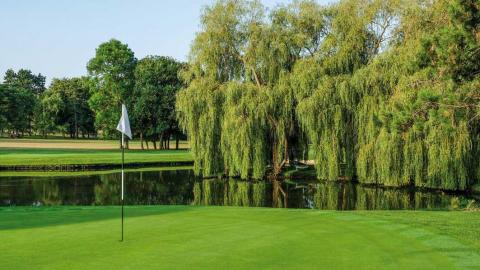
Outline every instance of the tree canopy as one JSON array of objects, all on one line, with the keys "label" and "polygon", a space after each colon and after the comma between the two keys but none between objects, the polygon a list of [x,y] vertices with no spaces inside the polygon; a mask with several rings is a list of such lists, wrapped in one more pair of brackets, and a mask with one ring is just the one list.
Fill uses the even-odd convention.
[{"label": "tree canopy", "polygon": [[480,67],[480,7],[477,0],[441,0],[429,2],[413,0],[345,0],[326,6],[306,0],[278,6],[268,12],[258,1],[221,0],[204,10],[201,21],[202,28],[193,42],[188,69],[182,74],[187,86],[178,93],[177,114],[181,127],[188,133],[195,161],[195,172],[205,175],[224,174],[260,178],[267,174],[276,176],[284,164],[306,158],[307,147],[313,150],[318,179],[334,180],[341,178],[356,179],[361,182],[398,186],[409,185],[456,190],[464,190],[480,178],[478,162],[474,157],[478,154],[479,114],[478,96]]},{"label": "tree canopy", "polygon": [[34,75],[31,70],[21,69],[17,72],[11,69],[8,69],[5,74],[3,84],[0,84],[0,108],[2,108],[2,116],[0,116],[0,127],[2,132],[8,130],[11,136],[20,136],[26,132],[32,133],[33,129],[33,124],[34,112],[37,105],[38,98],[45,89],[45,78],[42,74]]},{"label": "tree canopy", "polygon": [[95,57],[90,60],[87,65],[87,69],[92,79],[92,94],[89,103],[95,114],[95,125],[97,129],[103,132],[106,137],[114,137],[116,124],[120,116],[120,107],[123,102],[130,108],[132,103],[132,95],[135,83],[134,72],[137,61],[132,50],[126,45],[117,40],[113,39],[100,45],[96,50]]},{"label": "tree canopy", "polygon": [[133,94],[134,98],[132,113],[132,120],[135,125],[135,129],[140,135],[143,148],[143,139],[153,142],[155,150],[157,147],[155,142],[160,141],[160,148],[169,148],[167,140],[172,135],[177,135],[177,149],[178,147],[179,132],[175,115],[175,101],[176,93],[182,85],[178,75],[181,68],[182,64],[169,57],[153,56],[148,56],[138,61],[135,70],[135,86]]},{"label": "tree canopy", "polygon": [[85,77],[81,78],[59,79],[54,79],[47,91],[43,92],[38,112],[38,128],[43,127],[43,133],[57,131],[67,134],[72,138],[78,138],[79,134],[86,135],[95,134],[94,121],[94,115],[88,104],[90,96],[89,79]]}]

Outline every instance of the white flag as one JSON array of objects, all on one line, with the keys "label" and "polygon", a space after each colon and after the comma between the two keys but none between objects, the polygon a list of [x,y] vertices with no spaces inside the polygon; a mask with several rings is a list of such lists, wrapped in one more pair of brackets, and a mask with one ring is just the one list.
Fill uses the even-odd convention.
[{"label": "white flag", "polygon": [[127,110],[125,105],[123,103],[122,106],[122,114],[119,122],[117,126],[117,130],[129,137],[131,140],[132,138],[132,137],[129,120]]}]

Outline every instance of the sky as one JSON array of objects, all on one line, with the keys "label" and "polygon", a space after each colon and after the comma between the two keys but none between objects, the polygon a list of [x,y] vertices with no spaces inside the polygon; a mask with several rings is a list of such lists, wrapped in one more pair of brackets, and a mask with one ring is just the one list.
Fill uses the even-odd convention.
[{"label": "sky", "polygon": [[[0,71],[1,81],[6,70],[10,68],[17,70],[21,68],[31,69],[34,74],[41,73],[47,77],[47,84],[54,78],[72,77],[86,75],[86,64],[95,54],[95,48],[100,44],[113,38],[128,44],[138,59],[148,55],[159,55],[170,56],[181,61],[186,61],[191,43],[200,28],[199,22],[202,8],[213,3],[213,0],[58,0],[0,0]],[[271,8],[279,4],[287,4],[289,0],[261,0],[264,5]],[[331,2],[328,0],[317,0],[321,3]]]}]

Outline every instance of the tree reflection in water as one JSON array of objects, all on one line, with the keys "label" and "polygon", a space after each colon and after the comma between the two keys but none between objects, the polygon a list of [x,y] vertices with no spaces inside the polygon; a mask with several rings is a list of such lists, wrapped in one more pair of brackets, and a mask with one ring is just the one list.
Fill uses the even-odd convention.
[{"label": "tree reflection in water", "polygon": [[[242,206],[247,207],[271,207],[312,208],[336,210],[427,209],[449,208],[452,199],[463,201],[469,198],[462,194],[446,194],[439,192],[412,189],[388,188],[362,185],[350,182],[289,181],[246,181],[235,179],[215,179],[203,180],[195,177],[192,170],[154,170],[127,172],[125,176],[126,192],[126,204],[135,205],[165,204]],[[99,173],[79,176],[69,175],[50,177],[0,177],[0,205],[114,205],[120,203],[121,178],[119,173]]]},{"label": "tree reflection in water", "polygon": [[312,208],[330,210],[378,210],[423,209],[445,209],[450,207],[452,199],[457,198],[461,200],[469,199],[463,195],[455,194],[445,194],[441,192],[399,188],[390,188],[361,185],[357,183],[347,182],[319,182],[291,183],[276,181],[247,181],[232,179],[220,180],[216,179],[196,182],[193,189],[194,197],[193,205],[212,205],[270,207],[307,208]]}]

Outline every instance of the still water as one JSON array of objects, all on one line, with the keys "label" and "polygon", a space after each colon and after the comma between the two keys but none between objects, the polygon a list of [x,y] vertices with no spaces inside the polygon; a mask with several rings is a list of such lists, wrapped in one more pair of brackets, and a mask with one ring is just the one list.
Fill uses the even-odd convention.
[{"label": "still water", "polygon": [[[233,179],[217,180],[204,180],[196,178],[191,169],[179,169],[171,170],[154,169],[150,170],[125,172],[126,204],[151,205],[155,204],[210,205],[305,208],[345,210],[364,209],[444,209],[450,207],[453,200],[462,202],[472,198],[464,194],[446,194],[442,192],[410,189],[386,188],[362,185],[354,183],[307,181],[284,182],[244,181]],[[114,205],[120,203],[121,177],[120,172],[94,172],[87,175],[67,173],[57,176],[14,176],[0,176],[0,206],[102,205]]]}]

